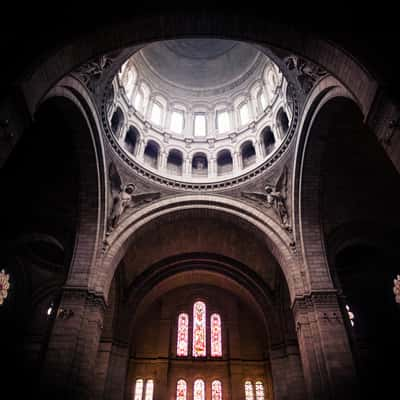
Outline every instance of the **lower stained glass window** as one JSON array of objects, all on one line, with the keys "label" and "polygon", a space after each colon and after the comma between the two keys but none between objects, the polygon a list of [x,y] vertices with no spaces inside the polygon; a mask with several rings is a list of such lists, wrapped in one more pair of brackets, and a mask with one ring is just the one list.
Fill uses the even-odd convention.
[{"label": "lower stained glass window", "polygon": [[220,381],[218,380],[214,380],[212,383],[212,400],[222,400],[222,385]]}]

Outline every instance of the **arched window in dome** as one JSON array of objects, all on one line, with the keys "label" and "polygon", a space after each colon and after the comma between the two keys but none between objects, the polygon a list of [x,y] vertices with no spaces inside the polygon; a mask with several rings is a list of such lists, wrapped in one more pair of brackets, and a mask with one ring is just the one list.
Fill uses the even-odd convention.
[{"label": "arched window in dome", "polygon": [[150,118],[153,123],[158,126],[161,126],[162,122],[162,106],[158,103],[153,101],[151,111],[151,116]]},{"label": "arched window in dome", "polygon": [[239,111],[240,125],[244,125],[248,123],[250,121],[249,108],[247,102],[246,103],[242,103],[239,107]]},{"label": "arched window in dome", "polygon": [[151,140],[147,143],[147,144],[145,148],[144,155],[144,163],[153,168],[156,169],[158,168],[159,149],[159,145],[155,142]]},{"label": "arched window in dome", "polygon": [[180,176],[182,175],[183,163],[183,156],[181,152],[177,150],[171,150],[168,155],[167,160],[167,171],[174,175]]},{"label": "arched window in dome", "polygon": [[194,302],[193,311],[193,357],[199,357],[206,356],[206,307],[205,303],[201,301]]},{"label": "arched window in dome", "polygon": [[176,400],[186,400],[187,398],[187,385],[185,380],[181,379],[177,382],[176,396]]},{"label": "arched window in dome", "polygon": [[178,318],[177,342],[177,356],[187,356],[188,354],[188,336],[189,322],[189,318],[188,314],[184,313],[181,313]]},{"label": "arched window in dome", "polygon": [[138,130],[135,127],[131,126],[128,130],[125,136],[124,143],[124,145],[126,149],[130,154],[135,155],[136,155],[137,144],[138,144],[140,137]]},{"label": "arched window in dome", "polygon": [[263,383],[260,381],[256,381],[255,384],[256,400],[265,400],[264,387]]},{"label": "arched window in dome", "polygon": [[208,165],[207,156],[203,153],[197,153],[193,156],[192,163],[192,176],[197,176],[199,177],[204,176],[208,176]]},{"label": "arched window in dome", "polygon": [[232,172],[233,168],[233,162],[231,154],[229,150],[223,150],[218,153],[217,158],[217,175],[219,176]]},{"label": "arched window in dome", "polygon": [[127,68],[125,72],[122,80],[122,84],[124,88],[126,96],[130,103],[132,97],[135,85],[135,83],[137,76],[136,70],[133,68]]},{"label": "arched window in dome", "polygon": [[184,113],[181,111],[174,110],[171,115],[171,122],[170,127],[171,131],[177,134],[181,134],[183,130],[184,124]]},{"label": "arched window in dome", "polygon": [[205,385],[203,380],[199,379],[197,379],[194,383],[194,389],[193,396],[193,400],[205,400]]},{"label": "arched window in dome", "polygon": [[222,385],[221,381],[217,380],[214,380],[212,383],[211,390],[212,388],[212,395],[211,400],[222,400]]},{"label": "arched window in dome", "polygon": [[118,137],[120,136],[121,132],[124,122],[124,115],[120,107],[117,107],[117,108],[114,112],[111,119],[111,128],[115,136]]},{"label": "arched window in dome", "polygon": [[261,136],[262,141],[264,149],[264,155],[266,156],[272,152],[274,148],[276,143],[274,134],[271,129],[270,127],[267,127],[263,129]]},{"label": "arched window in dome", "polygon": [[229,131],[230,129],[230,124],[229,115],[228,111],[224,110],[220,111],[217,111],[217,125],[218,133],[225,133]]},{"label": "arched window in dome", "polygon": [[251,381],[246,381],[245,384],[245,400],[254,400],[254,396],[253,385]]},{"label": "arched window in dome", "polygon": [[258,94],[258,100],[261,111],[262,113],[267,107],[267,98],[265,92],[261,89]]},{"label": "arched window in dome", "polygon": [[127,61],[126,61],[122,64],[118,73],[119,81],[120,79],[121,84],[123,84],[123,79],[125,75],[125,73],[127,69],[127,67],[130,62],[129,58]]},{"label": "arched window in dome", "polygon": [[278,110],[277,117],[277,124],[281,139],[282,138],[287,134],[289,127],[289,120],[287,114],[283,109],[282,107]]},{"label": "arched window in dome", "polygon": [[142,400],[143,392],[143,379],[137,379],[135,385],[134,400]]},{"label": "arched window in dome", "polygon": [[221,319],[219,315],[220,314],[212,314],[210,318],[211,341],[211,356],[214,357],[218,357],[222,356],[222,340],[221,323]]},{"label": "arched window in dome", "polygon": [[138,112],[143,113],[144,100],[144,96],[142,91],[140,90],[139,89],[136,93],[134,101],[134,107]]},{"label": "arched window in dome", "polygon": [[194,136],[197,137],[205,137],[207,133],[206,118],[206,114],[202,113],[197,113],[196,115],[195,113],[194,124]]},{"label": "arched window in dome", "polygon": [[256,160],[256,154],[254,146],[252,142],[250,141],[246,141],[241,147],[242,166],[245,168],[249,166],[255,162]]}]

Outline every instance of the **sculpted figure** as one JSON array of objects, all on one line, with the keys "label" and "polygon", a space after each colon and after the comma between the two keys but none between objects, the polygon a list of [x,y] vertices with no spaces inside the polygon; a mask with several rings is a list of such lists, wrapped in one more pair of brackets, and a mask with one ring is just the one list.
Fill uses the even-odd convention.
[{"label": "sculpted figure", "polygon": [[112,231],[117,226],[120,221],[120,219],[126,209],[135,207],[146,202],[150,202],[160,197],[160,193],[156,192],[134,193],[137,189],[133,183],[124,184],[123,185],[119,174],[113,163],[110,164],[109,171],[110,184],[111,188],[112,202],[111,209],[108,221],[108,232]]},{"label": "sculpted figure", "polygon": [[260,204],[268,208],[273,208],[277,216],[279,217],[280,223],[284,228],[290,231],[291,229],[289,221],[289,216],[287,206],[287,168],[284,169],[277,181],[275,185],[267,184],[264,189],[265,192],[242,192],[242,196],[254,201],[256,201]]}]

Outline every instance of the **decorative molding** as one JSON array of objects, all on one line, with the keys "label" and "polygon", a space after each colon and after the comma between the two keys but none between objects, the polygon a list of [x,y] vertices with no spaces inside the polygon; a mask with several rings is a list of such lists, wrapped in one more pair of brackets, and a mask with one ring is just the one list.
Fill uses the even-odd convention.
[{"label": "decorative molding", "polygon": [[65,320],[71,318],[74,314],[73,310],[72,309],[68,309],[60,307],[59,307],[57,311],[56,318],[59,319]]},{"label": "decorative molding", "polygon": [[90,91],[95,92],[98,81],[102,78],[105,72],[112,64],[115,58],[111,57],[108,55],[103,55],[85,64],[78,68],[76,74],[81,81],[87,86]]},{"label": "decorative molding", "polygon": [[295,55],[291,55],[284,60],[287,67],[289,71],[294,71],[296,75],[297,80],[305,94],[309,93],[317,81],[323,76],[327,75],[327,71],[326,71],[321,67],[313,63]]},{"label": "decorative molding", "polygon": [[161,192],[150,192],[134,193],[137,189],[136,185],[132,183],[124,184],[117,169],[112,162],[109,167],[109,173],[110,189],[112,200],[112,205],[107,225],[107,235],[119,224],[122,216],[128,208],[135,208],[142,204],[151,202],[161,197]]},{"label": "decorative molding", "polygon": [[315,291],[307,293],[301,296],[296,296],[292,304],[292,309],[297,311],[301,310],[306,311],[311,307],[318,306],[338,306],[337,293],[337,289],[330,289],[332,290],[319,291]]},{"label": "decorative molding", "polygon": [[[106,307],[106,303],[105,298],[103,293],[95,292],[87,288],[68,286],[64,286],[62,296],[64,298],[81,302],[83,300],[90,305],[99,306],[104,311]],[[72,309],[72,307],[65,307],[65,309]],[[65,302],[70,305],[69,301]]]},{"label": "decorative molding", "polygon": [[261,192],[241,192],[241,196],[256,202],[260,205],[267,208],[272,208],[279,220],[280,225],[290,233],[292,230],[289,220],[289,214],[287,205],[288,179],[288,174],[287,167],[285,166],[275,184],[266,183],[268,184],[264,187],[265,193]]},{"label": "decorative molding", "polygon": [[[140,165],[126,153],[112,132],[108,118],[106,103],[104,98],[101,105],[101,117],[105,135],[111,146],[121,159],[137,174],[155,183],[166,186],[173,189],[183,191],[217,191],[238,186],[262,174],[280,159],[289,146],[297,130],[299,115],[299,107],[296,98],[296,92],[293,95],[293,113],[291,125],[283,141],[273,154],[265,162],[255,169],[236,177],[221,181],[215,182],[202,182],[198,183],[178,181],[171,178],[164,177],[153,172]],[[185,138],[186,147],[190,148],[193,141],[191,138]],[[236,132],[232,134],[236,139]]]}]

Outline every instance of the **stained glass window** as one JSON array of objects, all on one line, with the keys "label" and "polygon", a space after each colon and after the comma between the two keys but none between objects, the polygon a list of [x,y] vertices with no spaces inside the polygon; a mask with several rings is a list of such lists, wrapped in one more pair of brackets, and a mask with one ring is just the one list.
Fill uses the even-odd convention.
[{"label": "stained glass window", "polygon": [[352,326],[354,326],[354,314],[355,313],[351,312],[350,307],[351,306],[347,305],[345,306],[347,311],[348,315],[351,325]]},{"label": "stained glass window", "polygon": [[260,381],[256,381],[255,385],[256,393],[256,400],[263,400],[265,399],[264,394],[264,387],[262,382]]},{"label": "stained glass window", "polygon": [[213,357],[218,356],[222,356],[222,348],[221,327],[221,320],[219,315],[217,314],[212,314],[210,318],[211,336],[211,356]]},{"label": "stained glass window", "polygon": [[254,400],[254,397],[253,386],[251,382],[252,381],[246,381],[245,384],[245,400]]},{"label": "stained glass window", "polygon": [[142,400],[143,388],[143,381],[142,379],[138,379],[136,380],[135,389],[134,400]]},{"label": "stained glass window", "polygon": [[177,344],[177,355],[180,356],[187,356],[188,354],[188,333],[189,319],[188,314],[184,313],[183,313],[179,315],[178,320]]},{"label": "stained glass window", "polygon": [[187,396],[187,386],[186,381],[181,379],[182,380],[178,380],[177,385],[176,400],[186,400]]},{"label": "stained glass window", "polygon": [[154,384],[153,380],[148,380],[146,383],[145,400],[153,400],[153,396]]},{"label": "stained glass window", "polygon": [[216,380],[212,382],[212,400],[222,400],[222,385],[220,381]]},{"label": "stained glass window", "polygon": [[204,302],[199,301],[194,303],[193,310],[193,356],[195,357],[206,356],[206,306]]},{"label": "stained glass window", "polygon": [[193,400],[205,400],[205,394],[204,381],[200,379],[199,379],[194,382],[194,387]]}]

